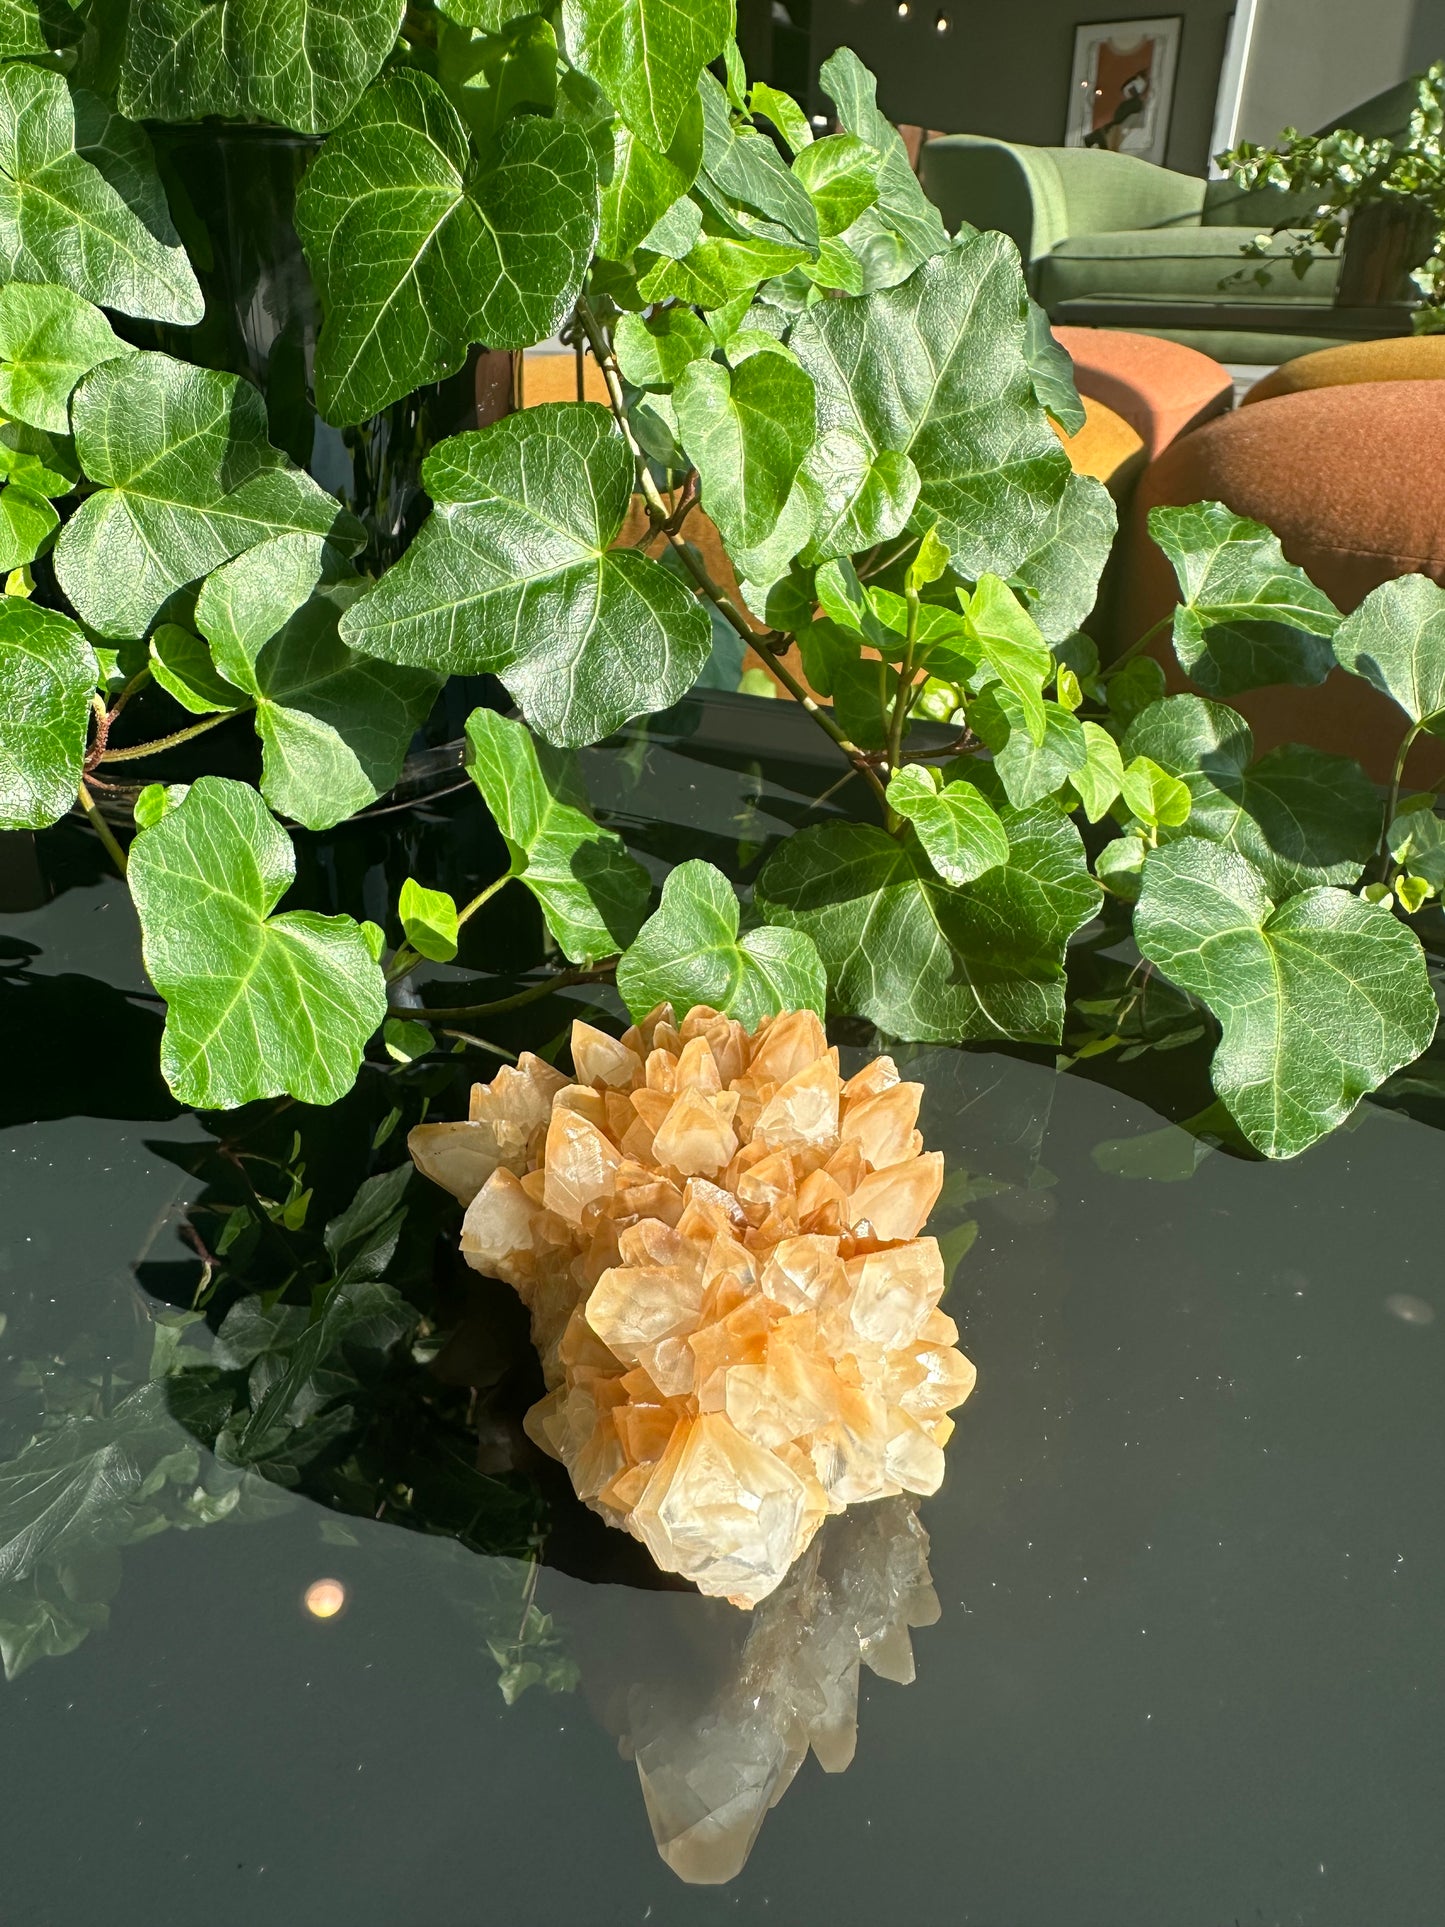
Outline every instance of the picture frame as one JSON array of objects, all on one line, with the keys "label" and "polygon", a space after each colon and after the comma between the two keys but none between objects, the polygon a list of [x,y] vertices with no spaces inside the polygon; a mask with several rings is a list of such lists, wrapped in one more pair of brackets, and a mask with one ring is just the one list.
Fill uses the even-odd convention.
[{"label": "picture frame", "polygon": [[1065,133],[1066,146],[1103,148],[1164,165],[1183,27],[1182,15],[1080,23],[1075,30],[1074,56]]}]

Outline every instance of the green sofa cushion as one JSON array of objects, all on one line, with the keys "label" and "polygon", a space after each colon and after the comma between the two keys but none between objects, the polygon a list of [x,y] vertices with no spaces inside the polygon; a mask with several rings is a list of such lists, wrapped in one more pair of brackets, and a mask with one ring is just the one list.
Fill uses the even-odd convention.
[{"label": "green sofa cushion", "polygon": [[[1160,232],[1135,231],[1075,236],[1060,243],[1035,265],[1037,298],[1048,311],[1066,300],[1108,295],[1165,301],[1180,298],[1279,302],[1293,299],[1332,302],[1339,271],[1337,258],[1315,259],[1301,279],[1284,255],[1290,235],[1275,237],[1265,261],[1252,262],[1241,255],[1242,230],[1225,226]],[[1268,283],[1262,288],[1251,278],[1257,267],[1270,267]]]}]

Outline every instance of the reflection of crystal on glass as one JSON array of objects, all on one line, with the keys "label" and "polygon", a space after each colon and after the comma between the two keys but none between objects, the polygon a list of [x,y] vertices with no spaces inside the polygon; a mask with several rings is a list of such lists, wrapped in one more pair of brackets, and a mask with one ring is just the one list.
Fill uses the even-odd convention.
[{"label": "reflection of crystal on glass", "polygon": [[409,1141],[417,1165],[467,1205],[460,1246],[470,1265],[513,1285],[528,1307],[549,1393],[527,1416],[529,1436],[567,1466],[580,1498],[643,1541],[659,1566],[748,1608],[773,1592],[829,1514],[859,1501],[938,1489],[951,1418],[975,1382],[953,1322],[938,1308],[945,1278],[937,1241],[919,1235],[942,1186],[942,1156],[924,1153],[916,1122],[923,1087],[902,1081],[890,1057],[876,1058],[845,1083],[817,1016],[807,1010],[765,1019],[754,1033],[702,1006],[678,1024],[665,1005],[617,1040],[579,1021],[571,1034],[576,1083],[529,1055],[474,1092],[468,1121],[418,1126]]},{"label": "reflection of crystal on glass", "polygon": [[745,1865],[769,1809],[781,1799],[811,1746],[825,1772],[841,1772],[851,1763],[856,1745],[860,1664],[883,1678],[906,1684],[915,1676],[909,1629],[934,1623],[940,1610],[927,1564],[928,1537],[916,1517],[916,1501],[898,1497],[829,1521],[780,1586],[735,1633],[732,1649],[699,1706],[695,1683],[678,1664],[672,1677],[655,1675],[635,1681],[628,1698],[621,1752],[634,1758],[658,1851],[676,1875],[692,1884],[715,1884],[732,1879]]}]

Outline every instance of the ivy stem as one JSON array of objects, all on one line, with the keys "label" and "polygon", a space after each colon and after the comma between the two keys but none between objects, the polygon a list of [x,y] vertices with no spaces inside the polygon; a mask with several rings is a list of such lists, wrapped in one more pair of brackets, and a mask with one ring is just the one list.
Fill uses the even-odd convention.
[{"label": "ivy stem", "polygon": [[675,512],[655,483],[645,456],[630,426],[615,355],[587,299],[580,297],[575,308],[607,386],[612,412],[634,457],[638,481],[655,531],[667,539],[701,590],[793,697],[864,775],[886,811],[886,795],[883,784],[865,756],[781,659],[767,637],[759,634],[737,602],[713,580],[699,554],[673,524]]},{"label": "ivy stem", "polygon": [[1173,609],[1148,629],[1107,666],[1107,673],[1115,671],[1137,657],[1160,632],[1173,624]]},{"label": "ivy stem", "polygon": [[[136,760],[154,755],[178,746],[203,734],[242,711],[228,710],[161,738],[143,744],[117,749],[106,749],[96,761],[103,763]],[[247,704],[247,710],[254,706]]]},{"label": "ivy stem", "polygon": [[125,852],[101,814],[88,787],[82,779],[78,786],[79,801],[92,827],[114,862],[121,877],[127,877],[127,858]]},{"label": "ivy stem", "polygon": [[417,1006],[389,1007],[388,1016],[444,1025],[490,1015],[503,1014],[525,1006],[553,992],[579,984],[604,981],[611,977],[615,968],[615,960],[589,970],[581,969],[564,971],[533,984],[509,997],[485,1003],[444,1008]]},{"label": "ivy stem", "polygon": [[1423,723],[1412,723],[1401,743],[1394,765],[1381,832],[1379,854],[1386,881],[1390,881],[1390,873],[1394,868],[1389,849],[1389,830],[1396,816],[1408,757],[1415,741],[1423,729]]},{"label": "ivy stem", "polygon": [[[905,592],[908,610],[903,653],[899,669],[899,685],[893,703],[888,736],[888,760],[890,779],[902,766],[902,746],[907,717],[913,693],[914,662],[921,605],[917,588],[908,588]],[[895,835],[901,826],[901,821],[891,806],[887,808],[886,828]]]}]

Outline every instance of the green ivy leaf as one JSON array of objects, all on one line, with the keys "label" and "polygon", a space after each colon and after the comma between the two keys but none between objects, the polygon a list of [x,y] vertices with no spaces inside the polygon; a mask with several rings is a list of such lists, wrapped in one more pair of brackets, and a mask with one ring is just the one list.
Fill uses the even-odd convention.
[{"label": "green ivy leaf", "polygon": [[653,149],[665,153],[691,100],[695,99],[700,71],[721,54],[734,26],[731,0],[587,0],[563,0],[562,17],[564,36],[570,59],[594,80],[613,103],[622,121]]},{"label": "green ivy leaf", "polygon": [[[1317,884],[1354,884],[1377,846],[1382,806],[1372,784],[1355,762],[1301,745],[1283,745],[1253,763],[1253,736],[1237,710],[1182,694],[1156,703],[1137,716],[1123,739],[1123,754],[1128,760],[1143,755],[1184,782],[1193,800],[1186,833],[1231,847],[1262,873],[1275,899]],[[1160,840],[1172,840],[1165,825]]]},{"label": "green ivy leaf", "polygon": [[844,47],[833,53],[820,69],[819,83],[837,107],[840,127],[861,140],[878,154],[878,201],[859,215],[842,237],[862,262],[868,291],[903,282],[918,264],[949,248],[949,239],[938,210],[922,191],[901,136],[876,106],[876,80],[851,49]]},{"label": "green ivy leaf", "polygon": [[825,238],[838,236],[879,199],[878,152],[850,133],[827,136],[804,147],[794,160],[793,171],[809,192],[817,212],[819,232]]},{"label": "green ivy leaf", "polygon": [[1094,865],[1096,876],[1115,895],[1127,902],[1134,903],[1140,894],[1144,866],[1150,850],[1142,836],[1131,833],[1114,838],[1100,850]]},{"label": "green ivy leaf", "polygon": [[[1071,490],[1071,465],[1034,394],[1025,353],[1025,293],[1015,249],[1001,234],[977,234],[917,268],[904,284],[860,298],[822,301],[799,318],[791,342],[817,386],[818,445],[804,466],[824,500],[807,560],[858,550],[900,534],[905,522],[920,534],[935,525],[959,575],[975,580],[987,572],[1006,580],[1027,564],[1049,585],[1037,619],[1062,633],[1078,626],[1092,605],[1113,527],[1092,520],[1093,494]],[[916,500],[879,464],[886,455],[895,465],[906,459],[919,481]]]},{"label": "green ivy leaf", "polygon": [[384,979],[354,919],[304,911],[270,914],[295,877],[295,859],[289,840],[249,785],[206,775],[191,785],[183,801],[135,839],[129,854],[129,886],[140,918],[147,975],[168,1004],[160,1061],[166,1081],[183,1104],[221,1109],[284,1093],[310,1104],[333,1104],[354,1084],[365,1043],[386,1017]]},{"label": "green ivy leaf", "polygon": [[597,232],[596,170],[590,143],[575,127],[529,115],[503,123],[494,146],[476,163],[465,126],[438,84],[413,68],[392,72],[368,90],[346,124],[329,139],[309,169],[298,194],[295,219],[326,310],[315,375],[318,406],[329,421],[360,422],[406,392],[459,369],[472,341],[502,348],[523,348],[550,335],[573,307]]},{"label": "green ivy leaf", "polygon": [[1057,1043],[1064,1016],[1064,953],[1068,938],[1092,913],[1099,899],[1076,830],[1053,803],[1026,811],[999,810],[1010,858],[959,890],[944,884],[914,839],[900,842],[874,826],[836,824],[800,831],[779,846],[764,868],[755,891],[758,909],[770,921],[803,930],[813,938],[828,974],[831,1007],[864,1017],[903,1040],[952,1042],[995,1037]]},{"label": "green ivy leaf", "polygon": [[48,500],[19,486],[9,485],[0,490],[0,572],[7,573],[33,560],[46,548],[59,524],[59,516]]},{"label": "green ivy leaf", "polygon": [[1323,681],[1336,660],[1330,642],[1341,619],[1333,604],[1299,568],[1285,560],[1277,537],[1263,525],[1236,515],[1218,502],[1181,507],[1156,507],[1149,512],[1149,532],[1173,565],[1184,600],[1174,614],[1173,643],[1180,665],[1205,694],[1219,697],[1270,684],[1313,685]]},{"label": "green ivy leaf", "polygon": [[1393,858],[1436,895],[1445,889],[1445,822],[1435,814],[1432,798],[1412,799],[1414,806],[1400,811],[1389,827],[1388,846]]},{"label": "green ivy leaf", "polygon": [[314,829],[328,828],[373,801],[395,784],[416,728],[424,721],[442,684],[438,674],[390,665],[351,651],[338,636],[339,620],[363,588],[348,564],[321,536],[292,534],[258,544],[207,578],[196,604],[195,623],[210,644],[218,672],[254,703],[256,726],[263,745],[262,793],[272,808]]},{"label": "green ivy leaf", "polygon": [[617,986],[635,1020],[662,1002],[671,1002],[680,1013],[700,1003],[726,1013],[751,1030],[768,1014],[806,1008],[824,1013],[827,986],[822,964],[810,938],[798,930],[764,926],[739,935],[740,909],[733,887],[717,869],[700,859],[676,865],[665,881],[661,902],[618,963]]},{"label": "green ivy leaf", "polygon": [[132,347],[115,336],[104,314],[64,286],[13,281],[0,289],[0,412],[51,434],[69,434],[69,398],[81,378],[99,363],[132,354]]},{"label": "green ivy leaf", "polygon": [[218,673],[209,648],[202,639],[176,623],[159,624],[149,641],[150,670],[155,681],[192,714],[207,715],[248,707],[247,695]]},{"label": "green ivy leaf", "polygon": [[702,507],[712,517],[729,549],[751,549],[764,542],[777,524],[814,437],[814,386],[803,369],[778,353],[758,353],[730,371],[712,360],[695,359],[683,370],[672,397],[682,442],[699,475]]},{"label": "green ivy leaf", "polygon": [[1086,762],[1070,773],[1069,782],[1078,796],[1090,823],[1097,823],[1104,817],[1120,794],[1124,779],[1124,767],[1119,748],[1113,737],[1099,724],[1087,720],[1081,724],[1086,751]]},{"label": "green ivy leaf", "polygon": [[1392,698],[1412,720],[1436,736],[1445,736],[1445,591],[1424,575],[1410,575],[1390,581],[1373,591],[1339,627],[1334,644],[1336,657],[1343,667],[1366,680]]},{"label": "green ivy leaf", "polygon": [[[190,785],[182,784],[164,785],[152,782],[143,788],[133,804],[134,826],[139,830],[150,828],[183,801]],[[373,953],[379,962],[380,950]]]},{"label": "green ivy leaf", "polygon": [[537,898],[555,940],[572,962],[591,962],[625,948],[637,934],[652,889],[646,871],[627,852],[621,838],[593,821],[574,759],[537,744],[524,726],[480,708],[467,721],[467,767],[509,848],[512,874]]},{"label": "green ivy leaf", "polygon": [[95,654],[81,629],[61,613],[38,608],[22,597],[0,597],[0,830],[39,829],[56,821],[75,804],[84,759],[92,694],[100,674]]},{"label": "green ivy leaf", "polygon": [[814,133],[807,116],[797,102],[789,95],[764,82],[755,82],[749,91],[749,111],[755,116],[761,114],[772,122],[795,157],[814,141]]},{"label": "green ivy leaf", "polygon": [[963,778],[944,782],[940,770],[909,763],[892,776],[886,789],[889,807],[912,823],[917,837],[937,874],[948,884],[960,887],[1008,860],[1009,843],[998,813],[977,786]]},{"label": "green ivy leaf", "polygon": [[457,904],[448,892],[428,889],[409,877],[402,885],[398,905],[398,913],[407,942],[423,957],[438,962],[449,962],[457,953],[459,928]]},{"label": "green ivy leaf", "polygon": [[1167,683],[1162,666],[1151,656],[1143,655],[1132,659],[1106,675],[1105,689],[1110,713],[1119,725],[1126,726],[1141,712],[1166,697]]},{"label": "green ivy leaf", "polygon": [[1030,298],[1028,305],[1026,352],[1031,382],[1036,399],[1065,434],[1076,434],[1086,425],[1087,413],[1075,384],[1073,359],[1054,335],[1046,311]]},{"label": "green ivy leaf", "polygon": [[1088,741],[1079,720],[1057,702],[1043,703],[1045,728],[1042,742],[1036,742],[1029,732],[1025,707],[1013,691],[1000,683],[987,686],[968,706],[968,723],[993,752],[994,767],[1014,808],[1024,809],[1059,791],[1085,769],[1089,760]]},{"label": "green ivy leaf", "polygon": [[60,74],[17,62],[0,68],[0,267],[6,281],[61,284],[88,301],[134,315],[191,326],[202,319],[205,303],[172,224],[145,133],[88,93],[70,89]]},{"label": "green ivy leaf", "polygon": [[1261,874],[1238,855],[1194,836],[1150,854],[1134,925],[1140,950],[1174,983],[1206,1004],[1220,1021],[1223,1036],[1212,1066],[1214,1087],[1250,1141],[1269,1157],[1294,1157],[1341,1122],[1364,1095],[1425,1050],[1435,1031],[1438,1013],[1423,952],[1413,933],[1385,910],[1340,889],[1312,888],[1275,907]]},{"label": "green ivy leaf", "polygon": [[285,532],[311,532],[352,548],[360,545],[361,526],[330,496],[268,443],[266,406],[257,390],[235,376],[193,366],[160,354],[143,353],[99,365],[84,379],[71,404],[77,452],[87,475],[99,486],[66,525],[56,545],[55,572],[80,618],[105,637],[142,637],[170,594],[259,542]]},{"label": "green ivy leaf", "polygon": [[668,389],[677,381],[692,361],[712,355],[713,340],[705,322],[689,308],[666,307],[645,315],[625,313],[618,319],[614,343],[618,364],[624,378],[636,388]]},{"label": "green ivy leaf", "polygon": [[1189,819],[1192,807],[1192,795],[1186,784],[1164,770],[1148,756],[1134,757],[1125,769],[1121,786],[1122,801],[1133,817],[1153,830],[1161,828],[1181,828]]},{"label": "green ivy leaf", "polygon": [[816,255],[820,238],[817,212],[803,182],[781,159],[773,142],[749,124],[733,120],[725,93],[710,73],[703,73],[698,82],[704,122],[703,162],[694,192],[716,233],[733,235],[740,240],[763,240],[800,249],[805,256]]},{"label": "green ivy leaf", "polygon": [[1037,624],[1005,582],[986,572],[978,581],[974,593],[959,593],[972,654],[987,665],[1016,700],[1028,734],[1038,746],[1043,744],[1046,722],[1042,691],[1055,674],[1053,655]]},{"label": "green ivy leaf", "polygon": [[345,120],[395,44],[404,12],[402,0],[354,0],[344,8],[321,0],[177,0],[130,0],[118,88],[120,110],[132,119],[188,121],[208,116],[266,121],[312,134],[325,132]]},{"label": "green ivy leaf", "polygon": [[711,628],[707,615],[677,577],[634,549],[610,550],[631,502],[634,463],[607,410],[595,404],[561,403],[532,409],[443,442],[428,457],[422,474],[436,508],[405,555],[342,620],[342,639],[366,653],[447,673],[497,672],[540,734],[559,745],[599,741],[634,716],[664,708],[691,687],[710,652]]},{"label": "green ivy leaf", "polygon": [[702,161],[703,122],[700,98],[695,93],[683,113],[666,151],[660,153],[620,121],[614,123],[611,173],[602,188],[597,252],[609,260],[623,261],[633,253],[668,210],[686,194],[695,181]]}]

